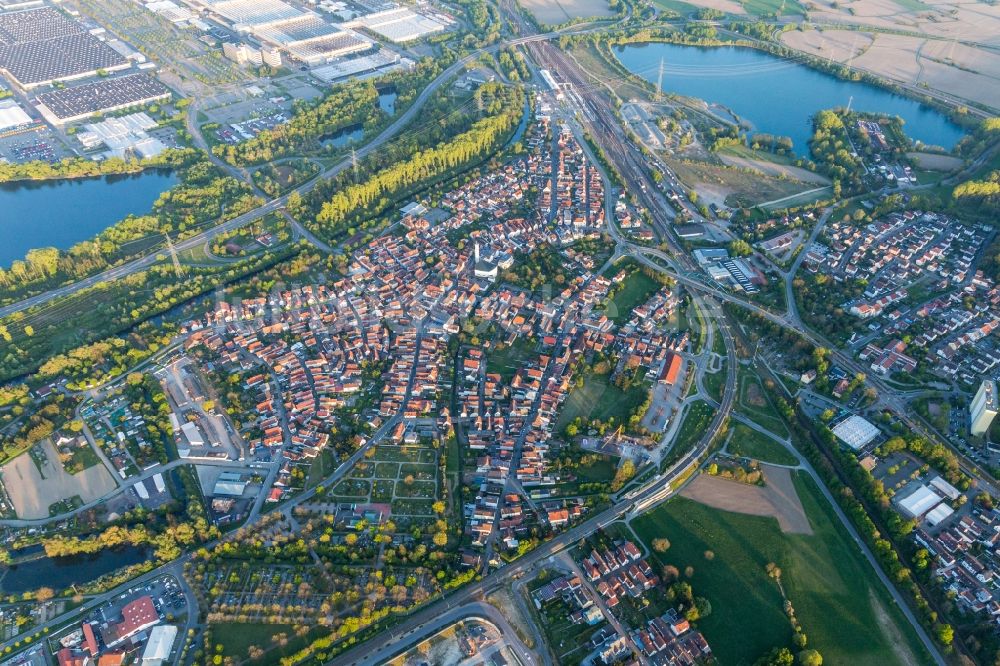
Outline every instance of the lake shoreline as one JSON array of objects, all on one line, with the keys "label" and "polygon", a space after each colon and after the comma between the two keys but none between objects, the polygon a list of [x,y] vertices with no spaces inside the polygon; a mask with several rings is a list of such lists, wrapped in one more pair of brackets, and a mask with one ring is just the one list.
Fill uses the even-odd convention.
[{"label": "lake shoreline", "polygon": [[[940,146],[950,151],[966,133],[965,129],[940,110],[921,101],[866,80],[847,80],[811,65],[778,55],[767,49],[743,44],[695,45],[656,40],[612,45],[609,50],[617,66],[653,85],[657,84],[660,60],[665,63],[663,82],[664,91],[722,106],[738,117],[749,122],[760,132],[792,138],[795,155],[808,157],[808,141],[812,133],[811,119],[819,110],[850,106],[855,110],[897,115],[904,119],[909,138],[928,146]],[[799,111],[808,108],[808,113]]]}]

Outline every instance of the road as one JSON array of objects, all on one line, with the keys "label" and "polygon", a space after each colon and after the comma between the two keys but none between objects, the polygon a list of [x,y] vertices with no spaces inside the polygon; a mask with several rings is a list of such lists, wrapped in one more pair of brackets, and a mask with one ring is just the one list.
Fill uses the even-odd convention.
[{"label": "road", "polygon": [[[687,256],[676,249],[673,256],[659,251],[626,244],[627,253],[649,266],[665,272],[690,289],[708,324],[718,322],[729,359],[722,403],[699,441],[662,475],[617,499],[613,506],[548,541],[515,562],[416,611],[393,628],[394,644],[378,647],[371,641],[351,649],[334,659],[332,664],[379,664],[383,651],[393,651],[405,637],[434,623],[453,621],[469,611],[469,604],[480,604],[484,594],[529,571],[537,564],[620,517],[648,509],[672,496],[671,484],[695,468],[730,415],[736,392],[735,344],[717,300],[729,302],[751,310],[780,325],[797,331],[815,344],[831,347],[804,327],[793,312],[781,316],[690,276],[697,275]],[[629,189],[639,195],[653,216],[657,228],[672,246],[665,202],[646,172],[648,165],[624,135],[606,101],[588,97],[583,122],[625,180]],[[408,124],[435,90],[481,55],[515,44],[534,44],[537,59],[582,89],[587,76],[545,42],[564,33],[548,33],[511,39],[473,53],[455,63],[435,79],[397,120],[357,153],[362,156],[376,150]],[[155,263],[155,255],[150,255],[82,281],[0,309],[0,317],[70,294],[103,281],[119,278]],[[177,249],[197,247],[216,235],[283,208],[288,195],[270,201],[253,211],[176,244]],[[187,554],[84,604],[89,609],[114,595],[164,573],[179,572],[192,555]],[[389,420],[371,440],[324,481],[327,486],[338,481],[397,421]],[[317,183],[351,166],[347,159],[296,190],[301,193],[311,190]],[[316,492],[313,488],[282,506],[283,514],[313,497]],[[81,611],[77,609],[45,624],[41,628],[58,626]],[[851,358],[836,358],[848,370],[858,366]],[[166,465],[148,474],[165,471]],[[920,625],[908,614],[918,631]],[[248,527],[259,518],[256,512]],[[0,647],[12,645],[12,639]]]},{"label": "road", "polygon": [[538,663],[537,657],[521,640],[505,616],[496,607],[480,601],[474,601],[451,608],[422,624],[407,630],[399,628],[385,632],[392,640],[385,641],[380,645],[368,646],[367,654],[354,662],[359,666],[381,666],[419,643],[462,620],[473,619],[487,622],[495,626],[504,640],[526,666],[533,666]]},{"label": "road", "polygon": [[[440,87],[485,54],[492,54],[503,48],[531,42],[551,40],[563,35],[590,32],[600,28],[591,26],[582,28],[577,26],[565,30],[514,38],[475,51],[455,62],[441,73],[421,92],[410,106],[376,137],[355,151],[356,158],[362,158],[375,151],[397,135],[418,116],[422,107]],[[177,252],[199,247],[219,235],[240,227],[271,213],[282,211],[292,193],[303,195],[314,189],[317,185],[352,166],[351,157],[344,160],[322,172],[311,180],[286,194],[271,200],[257,208],[188,238],[172,244]],[[152,253],[81,280],[0,308],[0,318],[58,299],[66,297],[104,282],[119,280],[130,274],[147,269],[158,262],[157,255],[163,252],[160,248]],[[328,251],[333,250],[293,220],[296,231],[314,245]],[[239,170],[229,165],[223,164],[230,173],[243,174]],[[191,136],[201,136],[196,130]],[[219,163],[213,155],[213,162]]]},{"label": "road", "polygon": [[[722,404],[698,442],[666,471],[643,485],[616,499],[611,507],[549,540],[513,563],[486,575],[482,580],[460,589],[426,605],[396,625],[393,631],[405,635],[418,629],[443,613],[481,599],[490,591],[528,572],[545,559],[562,551],[629,512],[654,506],[672,494],[671,484],[695,468],[727,420],[735,400],[736,390],[735,361],[727,364],[728,369]],[[735,360],[735,343],[716,303],[708,297],[699,304],[706,310],[706,322],[718,321],[728,354]],[[348,649],[329,663],[336,666],[359,666],[370,663],[366,659],[373,646],[365,644]],[[609,218],[609,232],[621,239]]]}]

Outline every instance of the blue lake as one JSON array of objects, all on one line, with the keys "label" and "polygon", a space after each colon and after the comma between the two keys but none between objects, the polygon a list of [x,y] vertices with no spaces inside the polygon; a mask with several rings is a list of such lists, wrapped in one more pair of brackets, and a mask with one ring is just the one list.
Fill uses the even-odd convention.
[{"label": "blue lake", "polygon": [[28,250],[41,247],[69,248],[78,242],[89,239],[130,214],[141,215],[150,212],[158,196],[178,182],[176,175],[165,171],[147,171],[133,176],[116,176],[56,181],[7,183],[0,186],[0,266],[9,267],[14,260],[23,258]]},{"label": "blue lake", "polygon": [[866,83],[845,81],[803,65],[746,47],[701,47],[659,43],[617,46],[615,52],[622,64],[630,71],[655,84],[658,78],[661,58],[663,62],[662,90],[723,105],[753,125],[754,131],[790,137],[797,155],[808,155],[808,141],[812,134],[811,119],[820,110],[851,105],[852,109],[900,116],[905,122],[904,129],[911,139],[950,150],[964,135],[964,131],[942,114],[913,100]]}]

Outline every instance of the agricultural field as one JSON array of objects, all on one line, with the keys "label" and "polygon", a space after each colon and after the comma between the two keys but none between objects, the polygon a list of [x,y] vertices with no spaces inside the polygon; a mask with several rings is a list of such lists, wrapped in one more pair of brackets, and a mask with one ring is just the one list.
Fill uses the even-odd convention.
[{"label": "agricultural field", "polygon": [[[764,567],[772,562],[780,568],[782,585],[809,640],[809,647],[820,650],[826,663],[872,665],[927,663],[928,658],[913,632],[814,483],[797,471],[793,473],[794,486],[814,532],[810,535],[783,533],[774,517],[745,515],[712,508],[685,498],[678,498],[632,521],[631,526],[648,547],[654,538],[666,537],[672,545],[665,553],[652,552],[652,561],[681,568],[692,566],[691,585],[712,602],[712,614],[698,623],[721,663],[751,663],[772,647],[789,645],[793,629],[784,613],[781,592]],[[705,557],[706,550],[715,554],[711,559]]]},{"label": "agricultural field", "polygon": [[573,20],[603,18],[615,15],[606,0],[519,0],[520,5],[531,13],[540,24],[547,25],[559,25]]},{"label": "agricultural field", "polygon": [[[995,108],[1000,107],[1000,88],[995,84],[1000,71],[1000,56],[977,46],[975,34],[992,29],[994,36],[1000,28],[1000,12],[986,7],[981,12],[953,3],[936,3],[933,7],[913,0],[902,2],[911,12],[900,12],[895,2],[887,0],[865,0],[851,5],[850,22],[870,25],[877,28],[904,29],[909,33],[924,33],[934,39],[912,34],[903,35],[836,29],[789,31],[782,34],[781,39],[784,44],[810,55],[845,63],[879,76],[913,85],[925,86]],[[822,7],[815,15],[819,20],[836,18],[842,21],[848,16],[840,7]],[[957,43],[952,38],[962,35],[963,43]]]}]

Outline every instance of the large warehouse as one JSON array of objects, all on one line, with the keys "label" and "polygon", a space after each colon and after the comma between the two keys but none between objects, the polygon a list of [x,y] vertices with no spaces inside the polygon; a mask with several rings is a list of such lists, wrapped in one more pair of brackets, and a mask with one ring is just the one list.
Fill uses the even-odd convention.
[{"label": "large warehouse", "polygon": [[0,100],[0,131],[29,124],[33,122],[30,116],[11,98],[6,100]]},{"label": "large warehouse", "polygon": [[445,24],[441,21],[422,14],[417,13],[405,6],[361,16],[357,21],[358,24],[370,30],[385,39],[398,43],[403,43],[421,38],[445,30]]},{"label": "large warehouse", "polygon": [[927,486],[923,484],[918,484],[912,492],[904,498],[897,501],[897,503],[902,512],[909,518],[919,519],[928,513],[942,502],[942,498]]},{"label": "large warehouse", "polygon": [[90,117],[96,113],[118,110],[169,98],[171,94],[169,89],[155,78],[147,74],[139,73],[115,78],[105,79],[72,87],[40,94],[37,98],[39,110],[48,121],[54,124],[63,124]]},{"label": "large warehouse", "polygon": [[852,415],[833,426],[831,430],[838,439],[853,450],[858,451],[878,437],[880,432],[877,427],[859,415]]},{"label": "large warehouse", "polygon": [[100,71],[114,71],[131,67],[128,60],[106,44],[92,35],[80,24],[51,7],[39,8],[0,14],[0,67],[17,86],[28,89],[58,81],[63,81],[91,76]]},{"label": "large warehouse", "polygon": [[351,31],[332,25],[313,12],[299,9],[281,0],[185,0],[193,9],[206,11],[219,18],[239,33],[251,35],[261,41],[281,48],[293,58],[310,65],[324,64],[335,58],[368,50],[373,47],[373,42]]}]

